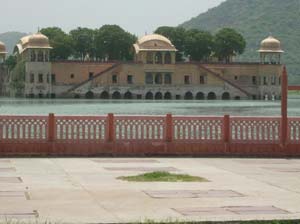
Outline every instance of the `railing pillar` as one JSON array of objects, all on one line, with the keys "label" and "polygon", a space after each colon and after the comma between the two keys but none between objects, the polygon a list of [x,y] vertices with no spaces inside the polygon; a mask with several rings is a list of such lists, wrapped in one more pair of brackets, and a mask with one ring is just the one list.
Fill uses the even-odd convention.
[{"label": "railing pillar", "polygon": [[172,142],[173,140],[173,119],[172,114],[167,114],[166,117],[166,126],[165,124],[166,130],[165,130],[166,132],[166,141],[168,142]]},{"label": "railing pillar", "polygon": [[225,115],[223,119],[223,129],[224,133],[223,134],[223,139],[225,146],[225,150],[227,151],[229,143],[230,143],[231,136],[230,129],[230,117],[229,115]]},{"label": "railing pillar", "polygon": [[287,73],[286,66],[284,66],[282,75],[281,98],[281,142],[282,146],[285,146],[287,142],[288,136],[288,109],[287,111],[288,103],[288,77]]},{"label": "railing pillar", "polygon": [[48,140],[49,142],[53,142],[55,139],[55,115],[52,113],[51,112],[48,116]]},{"label": "railing pillar", "polygon": [[110,115],[109,113],[107,117],[106,130],[106,140],[109,142],[113,142],[115,139],[115,134],[114,121],[115,123],[114,118],[114,114],[110,113]]}]

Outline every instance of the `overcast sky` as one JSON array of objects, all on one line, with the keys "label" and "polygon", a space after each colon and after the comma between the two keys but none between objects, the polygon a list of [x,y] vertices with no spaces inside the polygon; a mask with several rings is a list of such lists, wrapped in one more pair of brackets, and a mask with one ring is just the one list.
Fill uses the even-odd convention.
[{"label": "overcast sky", "polygon": [[24,0],[0,0],[1,5],[0,22],[0,33],[11,31],[36,32],[39,27],[58,26],[63,28],[66,32],[79,26],[93,28],[97,28],[105,24],[117,24],[121,26],[125,29],[139,36],[146,33],[150,33],[158,27],[162,25],[175,26],[207,10],[220,4],[223,0],[131,0]]}]

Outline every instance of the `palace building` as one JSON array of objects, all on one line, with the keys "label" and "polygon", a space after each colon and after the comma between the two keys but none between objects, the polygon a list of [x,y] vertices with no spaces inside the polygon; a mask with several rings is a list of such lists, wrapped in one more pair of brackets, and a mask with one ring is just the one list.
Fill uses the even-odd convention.
[{"label": "palace building", "polygon": [[[282,69],[281,60],[282,49],[280,41],[271,36],[263,40],[258,51],[258,59],[260,53],[260,63],[224,63],[176,62],[176,47],[165,37],[157,34],[147,35],[139,39],[133,46],[135,54],[132,62],[60,61],[50,62],[49,57],[51,49],[48,38],[40,33],[28,36],[23,37],[15,47],[14,53],[17,57],[18,63],[24,63],[25,71],[23,96],[33,98],[77,98],[100,99],[134,99],[163,100],[178,99],[193,100],[264,99],[279,99],[281,95],[281,73]],[[6,52],[4,45],[0,43],[0,59],[4,60]]]}]

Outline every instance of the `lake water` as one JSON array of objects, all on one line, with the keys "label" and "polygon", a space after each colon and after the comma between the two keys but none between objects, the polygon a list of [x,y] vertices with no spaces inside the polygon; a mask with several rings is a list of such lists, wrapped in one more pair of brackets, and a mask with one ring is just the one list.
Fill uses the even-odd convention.
[{"label": "lake water", "polygon": [[[119,101],[87,100],[68,100],[64,99],[44,100],[37,100],[0,98],[0,115],[45,115],[49,113],[54,113],[58,115],[102,115],[110,113],[129,115],[164,115],[168,113],[171,113],[175,115],[220,115],[229,114],[233,116],[280,116],[280,101],[273,102],[271,101],[129,101],[123,100]],[[300,116],[300,96],[290,96],[289,101],[289,116]]]}]

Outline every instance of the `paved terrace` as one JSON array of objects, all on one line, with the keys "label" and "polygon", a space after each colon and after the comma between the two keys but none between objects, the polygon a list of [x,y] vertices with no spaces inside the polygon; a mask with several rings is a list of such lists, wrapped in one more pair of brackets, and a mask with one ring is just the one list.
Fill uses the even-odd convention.
[{"label": "paved terrace", "polygon": [[[106,159],[101,158],[65,159],[0,159],[0,216],[10,218],[48,220],[73,223],[117,223],[139,221],[148,219],[159,220],[180,220],[199,221],[271,219],[300,219],[300,160],[242,159]],[[120,176],[138,174],[153,170],[165,170],[204,177],[210,181],[202,183],[129,183],[115,179]]]}]

